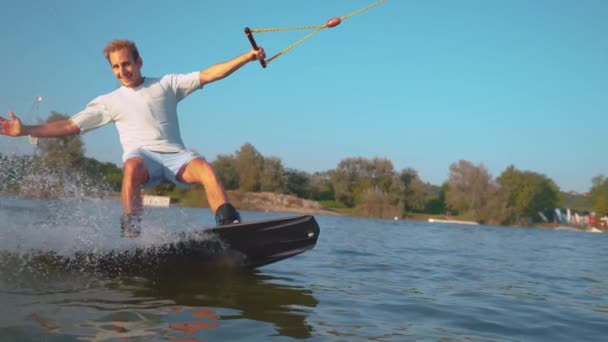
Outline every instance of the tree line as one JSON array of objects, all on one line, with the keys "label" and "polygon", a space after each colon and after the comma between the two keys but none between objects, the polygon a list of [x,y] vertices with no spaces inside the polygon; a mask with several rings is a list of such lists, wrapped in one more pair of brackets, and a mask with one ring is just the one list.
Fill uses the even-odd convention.
[{"label": "tree line", "polygon": [[[263,156],[251,143],[245,143],[234,154],[219,155],[212,163],[226,189],[244,192],[270,192],[293,195],[323,203],[326,207],[346,211],[355,215],[384,218],[406,217],[412,214],[450,214],[485,224],[512,224],[520,222],[530,223],[541,220],[541,213],[552,213],[553,209],[563,204],[565,196],[553,180],[542,174],[517,169],[513,164],[507,168],[495,179],[483,164],[476,165],[466,160],[457,161],[450,166],[448,179],[440,186],[424,182],[413,167],[396,170],[390,159],[353,157],[341,160],[333,170],[310,173],[285,167],[280,158]],[[2,192],[41,196],[62,196],[78,191],[99,196],[120,192],[123,171],[114,164],[101,162],[84,156],[84,144],[79,136],[51,139],[41,139],[33,156],[0,156],[2,164]],[[159,195],[167,195],[186,205],[200,203],[204,193],[199,187],[183,190],[168,182],[147,192]],[[608,214],[608,178],[600,175],[593,179],[590,193],[591,209],[600,215]],[[53,112],[46,122],[58,120],[68,116]]]}]

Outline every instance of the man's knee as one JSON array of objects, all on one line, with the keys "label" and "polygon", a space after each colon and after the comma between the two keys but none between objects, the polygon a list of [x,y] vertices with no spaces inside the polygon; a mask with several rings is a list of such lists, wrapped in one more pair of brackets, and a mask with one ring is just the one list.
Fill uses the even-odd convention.
[{"label": "man's knee", "polygon": [[198,170],[201,172],[206,172],[213,171],[213,167],[211,163],[209,163],[206,159],[200,158],[196,158],[192,160],[185,166],[190,167]]},{"label": "man's knee", "polygon": [[203,179],[215,179],[216,177],[215,171],[211,163],[206,160],[202,158],[196,158],[191,160],[188,164],[184,165],[177,175],[177,179],[186,183],[203,183]]}]

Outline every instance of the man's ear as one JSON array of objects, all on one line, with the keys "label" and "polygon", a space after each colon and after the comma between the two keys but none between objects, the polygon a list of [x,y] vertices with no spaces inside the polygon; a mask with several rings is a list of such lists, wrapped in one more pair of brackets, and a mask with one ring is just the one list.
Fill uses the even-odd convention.
[{"label": "man's ear", "polygon": [[143,59],[140,57],[139,56],[136,62],[136,64],[139,65],[137,66],[141,68],[143,65]]}]

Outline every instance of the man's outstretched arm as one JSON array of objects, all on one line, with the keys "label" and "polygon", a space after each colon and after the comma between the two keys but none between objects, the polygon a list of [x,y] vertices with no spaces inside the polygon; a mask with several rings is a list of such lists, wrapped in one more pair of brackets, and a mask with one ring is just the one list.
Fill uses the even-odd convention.
[{"label": "man's outstretched arm", "polygon": [[258,60],[262,60],[266,57],[263,48],[260,47],[258,50],[253,49],[250,51],[234,58],[228,61],[216,64],[206,69],[201,71],[199,76],[200,78],[201,85],[203,85],[225,78],[249,62]]},{"label": "man's outstretched arm", "polygon": [[15,137],[29,135],[33,137],[44,137],[48,138],[53,137],[57,137],[73,135],[80,133],[80,129],[76,123],[70,119],[56,121],[39,125],[23,125],[21,121],[13,112],[9,112],[10,120],[0,116],[0,134]]}]

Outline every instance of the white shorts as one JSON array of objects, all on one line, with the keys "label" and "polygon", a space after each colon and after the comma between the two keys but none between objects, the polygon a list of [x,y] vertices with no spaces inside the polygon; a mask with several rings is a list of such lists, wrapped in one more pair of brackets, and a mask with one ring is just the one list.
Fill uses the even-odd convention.
[{"label": "white shorts", "polygon": [[202,157],[193,151],[187,150],[176,152],[154,152],[140,148],[124,154],[123,159],[125,161],[131,158],[136,157],[143,159],[146,165],[149,176],[149,181],[140,187],[143,189],[154,187],[164,181],[169,181],[181,187],[190,187],[190,184],[181,182],[176,179],[177,173],[187,164],[194,159]]}]

